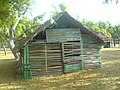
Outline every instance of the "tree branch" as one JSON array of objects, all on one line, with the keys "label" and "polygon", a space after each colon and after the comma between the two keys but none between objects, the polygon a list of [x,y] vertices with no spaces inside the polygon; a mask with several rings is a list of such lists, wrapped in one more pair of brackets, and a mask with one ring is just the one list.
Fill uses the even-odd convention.
[{"label": "tree branch", "polygon": [[18,38],[15,39],[15,41],[16,41],[24,35],[24,33],[25,33],[29,30],[35,27],[41,25],[39,24],[35,25],[34,25],[29,28],[25,29]]}]

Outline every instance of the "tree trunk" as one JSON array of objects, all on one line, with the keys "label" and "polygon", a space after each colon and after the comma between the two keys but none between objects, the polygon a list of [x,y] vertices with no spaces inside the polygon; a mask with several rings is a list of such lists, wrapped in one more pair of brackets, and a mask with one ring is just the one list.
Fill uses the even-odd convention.
[{"label": "tree trunk", "polygon": [[5,55],[7,54],[6,48],[2,40],[1,42]]},{"label": "tree trunk", "polygon": [[15,27],[14,30],[12,27],[10,30],[9,28],[9,32],[10,34],[8,44],[10,49],[14,56],[16,60],[19,60],[19,56],[16,46],[14,42],[15,39],[14,32]]},{"label": "tree trunk", "polygon": [[13,54],[15,59],[18,60],[19,60],[19,55],[16,47],[14,43],[14,40],[9,40],[8,44],[10,49]]},{"label": "tree trunk", "polygon": [[9,30],[10,36],[9,34],[9,39],[8,44],[10,49],[14,56],[16,60],[19,60],[19,56],[18,49],[16,47],[15,42],[14,44],[15,38],[15,31],[20,19],[21,19],[22,16],[21,15],[13,26],[12,24],[12,26]]}]

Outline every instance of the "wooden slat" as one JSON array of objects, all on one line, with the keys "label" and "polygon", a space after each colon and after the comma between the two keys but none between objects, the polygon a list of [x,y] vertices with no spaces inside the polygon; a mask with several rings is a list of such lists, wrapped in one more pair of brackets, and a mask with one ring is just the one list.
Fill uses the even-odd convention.
[{"label": "wooden slat", "polygon": [[[45,75],[49,74],[48,75],[52,73],[56,73],[58,72],[62,73],[63,68],[62,65],[61,58],[62,60],[61,55],[62,57],[61,53],[61,49],[60,44],[46,44],[42,44],[42,47],[40,44],[38,45],[35,46],[35,45],[29,47],[29,61],[32,65],[32,74],[35,75]],[[46,45],[46,47],[44,46]]]}]

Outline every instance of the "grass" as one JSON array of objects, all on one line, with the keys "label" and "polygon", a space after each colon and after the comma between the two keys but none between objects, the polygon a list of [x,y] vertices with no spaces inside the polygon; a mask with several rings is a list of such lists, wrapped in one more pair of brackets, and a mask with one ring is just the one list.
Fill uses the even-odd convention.
[{"label": "grass", "polygon": [[120,90],[120,52],[120,48],[112,48],[110,49],[103,49],[102,52],[102,68],[90,70],[82,70],[77,72],[66,74],[53,76],[39,77],[33,77],[35,78],[25,80],[20,76],[16,73],[16,69],[17,60],[16,62],[13,58],[12,60],[12,56],[10,52],[9,51],[6,57],[3,53],[4,52],[0,52],[0,90]]}]

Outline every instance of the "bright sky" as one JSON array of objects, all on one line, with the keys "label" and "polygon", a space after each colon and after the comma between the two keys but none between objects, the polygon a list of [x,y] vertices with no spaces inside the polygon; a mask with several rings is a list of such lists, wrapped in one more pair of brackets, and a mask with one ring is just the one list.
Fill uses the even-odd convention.
[{"label": "bright sky", "polygon": [[101,2],[104,0],[35,0],[35,5],[33,7],[33,11],[32,9],[33,16],[39,15],[45,12],[46,13],[46,17],[45,20],[50,18],[49,15],[50,17],[50,13],[53,9],[52,5],[53,7],[53,5],[57,7],[58,7],[58,4],[62,3],[60,2],[65,2],[67,7],[67,10],[66,10],[69,14],[75,18],[77,18],[77,14],[79,17],[79,19],[84,19],[82,18],[92,21],[100,21],[98,20],[104,21],[108,21],[112,23],[113,24],[117,24],[119,23],[120,25],[120,12],[119,14],[120,7],[120,3],[119,1],[118,5],[115,5],[114,1],[113,4],[106,5]]}]

